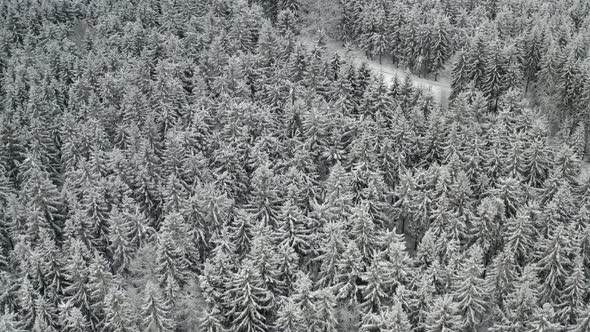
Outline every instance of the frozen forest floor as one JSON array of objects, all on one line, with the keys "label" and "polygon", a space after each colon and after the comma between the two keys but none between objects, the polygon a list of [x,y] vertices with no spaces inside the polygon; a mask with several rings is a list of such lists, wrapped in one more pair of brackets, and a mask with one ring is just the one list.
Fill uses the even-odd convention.
[{"label": "frozen forest floor", "polygon": [[[383,56],[380,63],[378,55],[372,59],[367,58],[364,51],[357,47],[353,47],[346,49],[343,45],[342,41],[327,37],[325,48],[328,53],[337,53],[345,60],[359,66],[364,62],[374,73],[383,75],[386,82],[392,82],[396,75],[402,82],[407,74],[410,74],[415,86],[421,89],[428,91],[433,97],[435,102],[446,108],[448,104],[448,99],[451,93],[450,80],[450,76],[447,70],[442,71],[438,76],[438,78],[435,82],[434,77],[422,77],[409,73],[409,71],[392,63],[392,58],[389,56]],[[300,35],[300,41],[307,45],[313,45],[316,39],[308,35]]]}]

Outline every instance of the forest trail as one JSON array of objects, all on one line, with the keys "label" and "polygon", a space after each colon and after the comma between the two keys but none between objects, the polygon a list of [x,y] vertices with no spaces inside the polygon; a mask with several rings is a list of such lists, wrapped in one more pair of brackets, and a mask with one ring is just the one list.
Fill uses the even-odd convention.
[{"label": "forest trail", "polygon": [[[385,81],[391,83],[396,75],[402,81],[409,71],[394,65],[390,56],[383,56],[380,65],[378,56],[372,59],[367,58],[363,50],[357,47],[353,47],[347,50],[343,45],[341,41],[327,37],[325,48],[328,53],[337,53],[345,60],[359,66],[364,62],[374,73],[383,75]],[[451,93],[450,80],[448,71],[444,71],[439,74],[437,82],[432,78],[419,77],[410,73],[410,75],[415,86],[430,93],[438,104],[442,107],[446,109],[448,103],[448,99]],[[301,42],[310,46],[315,44],[314,38],[303,34],[300,38]]]}]

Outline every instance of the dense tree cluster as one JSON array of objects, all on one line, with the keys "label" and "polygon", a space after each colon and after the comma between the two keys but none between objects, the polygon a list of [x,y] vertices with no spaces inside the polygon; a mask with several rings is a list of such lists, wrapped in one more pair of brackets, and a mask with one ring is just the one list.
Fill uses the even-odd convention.
[{"label": "dense tree cluster", "polygon": [[517,91],[498,94],[496,111],[490,111],[487,93],[470,90],[458,94],[445,112],[405,76],[388,85],[365,66],[357,67],[325,52],[321,39],[310,49],[297,42],[297,1],[254,3],[243,0],[178,1],[62,1],[10,0],[0,6],[0,206],[0,331],[343,331],[468,331],[488,326],[492,331],[586,331],[589,325],[590,217],[590,180],[579,175],[586,127],[565,121],[557,137],[550,137],[547,122],[539,112],[523,107]]},{"label": "dense tree cluster", "polygon": [[435,80],[438,73],[447,64],[451,64],[453,97],[464,91],[481,90],[488,100],[490,108],[496,110],[499,97],[512,89],[521,89],[555,115],[559,123],[569,117],[573,117],[573,122],[587,121],[590,85],[590,64],[588,58],[590,39],[590,4],[584,0],[561,1],[557,2],[541,0],[518,1],[506,0],[474,1],[460,1],[454,0],[428,1],[340,0],[342,11],[339,33],[344,40],[352,42],[364,49],[368,55],[390,55],[395,64],[400,64],[420,75],[434,74]]}]

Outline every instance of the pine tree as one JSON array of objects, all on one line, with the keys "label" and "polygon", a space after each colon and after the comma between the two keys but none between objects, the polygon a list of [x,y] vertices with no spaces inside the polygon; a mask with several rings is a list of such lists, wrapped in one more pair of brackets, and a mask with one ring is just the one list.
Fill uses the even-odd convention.
[{"label": "pine tree", "polygon": [[63,259],[61,259],[62,253],[58,248],[55,242],[48,233],[43,230],[41,232],[41,246],[39,246],[41,263],[41,268],[45,282],[46,290],[51,290],[55,295],[59,295],[63,294],[65,285],[67,284],[66,280],[66,273]]},{"label": "pine tree", "polygon": [[545,142],[539,139],[535,139],[526,147],[523,153],[523,164],[522,172],[529,185],[536,187],[540,187],[548,177],[551,166],[551,154]]},{"label": "pine tree", "polygon": [[480,244],[484,252],[484,260],[486,261],[497,252],[503,241],[501,230],[501,227],[505,219],[502,213],[504,209],[500,200],[490,197],[485,197],[481,202],[477,209],[477,214],[473,223],[474,225],[475,238]]},{"label": "pine tree", "polygon": [[467,71],[467,67],[468,61],[467,57],[466,52],[462,51],[457,54],[456,60],[453,65],[451,73],[451,84],[452,92],[450,98],[453,99],[458,96],[468,87],[469,81],[469,74]]},{"label": "pine tree", "polygon": [[281,306],[281,308],[278,313],[276,323],[275,323],[277,330],[288,332],[303,332],[308,330],[308,326],[306,326],[301,308],[296,305],[292,299],[287,298]]},{"label": "pine tree", "polygon": [[253,216],[247,212],[241,209],[235,210],[235,214],[230,230],[230,236],[232,243],[235,248],[237,253],[242,256],[249,252],[252,238],[253,226]]},{"label": "pine tree", "polygon": [[[45,228],[54,239],[61,235],[61,219],[63,215],[63,201],[57,187],[50,179],[49,175],[42,167],[38,161],[29,157],[22,165],[29,165],[30,168],[22,172],[24,179],[22,186],[22,195],[21,197],[25,199],[24,203],[30,206],[30,210],[37,211],[41,214],[35,223],[37,228]],[[29,236],[34,236],[39,235],[32,231]]]},{"label": "pine tree", "polygon": [[35,320],[32,329],[33,332],[50,332],[57,331],[59,325],[57,321],[57,315],[55,307],[50,303],[43,297],[38,297],[35,301]]},{"label": "pine tree", "polygon": [[335,279],[336,279],[337,283],[334,287],[335,291],[336,300],[341,301],[345,301],[351,304],[356,304],[358,296],[359,290],[358,282],[361,276],[361,272],[365,266],[363,263],[362,256],[355,242],[353,241],[349,241],[347,246],[339,261],[337,263],[337,267]]},{"label": "pine tree", "polygon": [[163,287],[170,287],[174,284],[183,285],[187,282],[189,277],[188,262],[180,248],[177,246],[178,242],[176,242],[170,230],[164,230],[157,242],[156,252],[157,256],[156,259],[158,279],[159,284]]},{"label": "pine tree", "polygon": [[68,305],[78,307],[84,315],[89,318],[95,319],[91,306],[91,299],[88,281],[89,281],[89,270],[87,260],[89,259],[90,253],[84,244],[78,240],[72,240],[68,249],[72,255],[68,257],[65,266],[65,275],[68,283],[63,292],[67,295]]},{"label": "pine tree", "polygon": [[394,288],[409,283],[415,276],[415,261],[410,255],[406,247],[406,239],[404,235],[397,233],[396,229],[392,230],[394,231],[386,232],[380,241],[386,245],[385,249],[376,256],[376,261],[384,265],[385,269],[387,272],[386,277]]},{"label": "pine tree", "polygon": [[562,331],[564,326],[559,323],[556,317],[553,306],[549,303],[545,303],[542,307],[535,310],[531,319],[530,326],[526,331],[534,332],[545,332]]},{"label": "pine tree", "polygon": [[566,145],[562,145],[558,150],[554,157],[553,167],[553,174],[558,177],[567,181],[570,183],[574,183],[577,176],[578,176],[580,168],[580,160],[576,158],[574,150],[570,147]]},{"label": "pine tree", "polygon": [[505,214],[508,218],[516,215],[517,210],[521,205],[523,196],[521,187],[518,180],[512,177],[505,177],[498,180],[496,187],[490,190],[490,194],[502,201],[503,205],[505,209]]},{"label": "pine tree", "polygon": [[371,265],[367,267],[367,271],[360,275],[364,285],[360,287],[363,302],[362,305],[363,310],[367,313],[376,313],[380,311],[382,306],[388,299],[388,291],[392,285],[389,279],[389,275],[387,270],[387,266],[382,262],[376,259],[374,259]]},{"label": "pine tree", "polygon": [[537,264],[538,271],[541,281],[540,298],[545,301],[549,302],[558,303],[563,294],[566,280],[566,275],[571,267],[571,261],[568,257],[569,246],[565,230],[559,225],[558,228],[549,232],[548,238],[543,240],[539,249],[539,260]]},{"label": "pine tree", "polygon": [[534,311],[538,308],[537,304],[538,300],[538,281],[531,265],[526,265],[514,285],[514,290],[509,294],[504,307],[504,314],[501,320],[496,322],[491,330],[495,331],[524,331],[530,327],[529,323]]},{"label": "pine tree", "polygon": [[126,292],[119,288],[114,286],[107,295],[104,300],[105,306],[105,319],[103,325],[106,330],[112,332],[133,332],[140,331],[136,325],[134,320],[132,307]]},{"label": "pine tree", "polygon": [[537,81],[537,74],[540,69],[540,64],[543,52],[542,48],[543,38],[543,33],[538,26],[534,26],[524,38],[521,52],[523,61],[522,65],[524,74],[526,79],[526,86],[525,91],[527,93],[530,83]]},{"label": "pine tree", "polygon": [[490,110],[495,111],[497,108],[498,99],[504,90],[506,85],[505,76],[507,69],[507,60],[505,57],[504,52],[497,43],[492,43],[487,51],[487,56],[485,62],[485,75],[481,89],[484,94],[490,103]]},{"label": "pine tree", "polygon": [[488,298],[489,292],[482,276],[483,269],[482,264],[482,253],[480,248],[473,246],[470,250],[470,255],[463,263],[455,278],[453,290],[453,294],[459,310],[463,317],[463,321],[462,325],[469,329],[476,329],[484,316],[488,306]]},{"label": "pine tree", "polygon": [[554,40],[550,40],[546,47],[546,51],[540,62],[540,70],[538,74],[539,81],[542,83],[542,90],[543,94],[546,98],[553,97],[558,92],[559,84],[563,70],[563,66],[565,61],[561,48]]},{"label": "pine tree", "polygon": [[446,17],[437,16],[432,26],[433,30],[432,35],[433,38],[432,43],[432,47],[430,51],[432,53],[432,57],[429,61],[430,65],[429,71],[435,73],[435,82],[437,79],[439,70],[441,70],[451,54],[452,48],[449,30],[450,30],[450,23]]},{"label": "pine tree", "polygon": [[486,46],[489,44],[488,37],[481,33],[476,34],[466,55],[467,61],[466,69],[467,71],[468,82],[473,81],[475,89],[483,90],[484,83],[486,82],[487,64],[486,58],[487,54],[487,50]]},{"label": "pine tree", "polygon": [[533,244],[536,237],[535,235],[533,223],[529,214],[525,211],[519,211],[514,218],[509,218],[506,222],[506,229],[505,233],[507,236],[505,242],[506,246],[513,254],[517,262],[521,264],[528,262],[533,249]]},{"label": "pine tree", "polygon": [[457,305],[450,296],[444,296],[436,299],[433,303],[428,312],[426,321],[424,325],[424,331],[429,332],[447,331],[450,332],[463,330],[463,325],[461,317],[458,313],[458,309]]},{"label": "pine tree", "polygon": [[174,331],[175,327],[175,323],[171,309],[164,299],[160,288],[155,284],[151,282],[148,282],[145,287],[141,305],[141,322],[142,330],[147,331],[155,331],[159,332]]},{"label": "pine tree", "polygon": [[64,330],[70,332],[81,332],[88,331],[90,325],[84,316],[79,309],[74,307],[68,310],[65,316],[63,326],[64,324]]},{"label": "pine tree", "polygon": [[278,250],[271,237],[272,232],[270,227],[265,227],[261,224],[256,227],[254,234],[254,238],[252,242],[252,247],[250,252],[247,256],[252,262],[253,266],[257,272],[257,276],[261,282],[261,287],[271,292],[271,297],[270,301],[267,305],[269,310],[273,310],[276,303],[274,296],[287,286],[282,284],[281,279],[280,263],[278,254]]},{"label": "pine tree", "polygon": [[113,269],[116,271],[123,270],[123,271],[127,269],[132,254],[134,250],[131,244],[128,240],[128,235],[132,230],[125,228],[129,225],[124,215],[118,209],[114,208],[111,212],[110,217],[110,224],[109,243],[108,248],[113,260]]},{"label": "pine tree", "polygon": [[313,259],[320,262],[319,272],[318,277],[319,277],[318,284],[324,287],[332,287],[336,282],[335,278],[336,274],[337,264],[344,250],[342,240],[344,233],[342,225],[338,223],[326,223],[323,227],[323,234],[324,238],[321,243],[320,248],[320,254]]},{"label": "pine tree", "polygon": [[503,308],[505,300],[511,290],[517,275],[517,267],[509,247],[505,247],[503,251],[498,254],[494,259],[491,265],[489,265],[486,271],[485,282],[485,287],[488,289],[490,298],[501,308]]},{"label": "pine tree", "polygon": [[317,311],[316,306],[314,300],[315,296],[312,290],[312,282],[309,277],[306,273],[300,271],[297,276],[295,284],[295,290],[292,296],[292,298],[297,307],[301,310],[304,320],[305,326],[309,327],[313,326],[314,320],[315,315]]},{"label": "pine tree", "polygon": [[20,323],[16,314],[9,311],[8,308],[4,308],[4,312],[0,316],[0,330],[6,332],[25,332],[26,330],[22,328],[21,327],[19,323]]},{"label": "pine tree", "polygon": [[590,305],[586,305],[581,308],[578,309],[578,317],[579,317],[577,322],[570,327],[572,328],[568,331],[575,332],[580,332],[587,331],[590,327]]},{"label": "pine tree", "polygon": [[314,301],[314,308],[316,309],[314,317],[314,321],[311,330],[319,332],[333,332],[337,331],[337,321],[335,308],[336,304],[332,291],[328,288],[324,288],[316,291],[313,293]]},{"label": "pine tree", "polygon": [[96,321],[89,322],[93,324],[97,322],[100,323],[104,320],[105,314],[105,309],[104,307],[105,299],[111,288],[113,281],[113,276],[110,271],[106,259],[97,253],[95,253],[90,263],[89,267],[88,286],[90,294],[91,307]]},{"label": "pine tree", "polygon": [[22,281],[17,293],[17,302],[20,308],[18,315],[19,321],[22,328],[26,330],[30,330],[33,326],[36,316],[36,309],[35,300],[39,295],[33,288],[33,286],[29,280],[29,278],[25,276]]},{"label": "pine tree", "polygon": [[572,273],[566,277],[565,285],[563,295],[560,299],[562,305],[556,309],[559,321],[564,322],[573,323],[577,321],[577,310],[584,307],[584,299],[586,299],[589,292],[590,286],[587,281],[583,260],[582,256],[576,256]]},{"label": "pine tree", "polygon": [[365,204],[353,207],[350,222],[352,225],[350,232],[350,238],[355,241],[365,262],[370,261],[375,251],[375,247],[379,245],[379,241],[376,228],[368,213],[368,206]]},{"label": "pine tree", "polygon": [[255,269],[251,261],[245,260],[238,273],[234,275],[231,286],[227,294],[227,301],[233,304],[229,314],[231,318],[231,324],[236,331],[252,332],[261,331],[259,332],[267,331],[270,327],[267,316],[268,305],[271,300],[271,293],[267,290],[263,288],[263,283]]},{"label": "pine tree", "polygon": [[398,300],[393,305],[382,312],[379,319],[380,323],[380,327],[381,331],[386,332],[399,332],[408,331],[412,330],[412,326],[409,320],[408,315]]},{"label": "pine tree", "polygon": [[309,221],[307,217],[302,212],[299,207],[289,200],[282,206],[278,217],[279,223],[279,228],[278,232],[279,240],[282,246],[290,246],[300,255],[304,255],[308,253],[311,245],[311,235],[308,227]]},{"label": "pine tree", "polygon": [[255,215],[255,218],[266,225],[276,225],[280,202],[276,189],[276,179],[271,169],[267,165],[263,165],[255,170],[252,176],[252,198],[249,205],[249,211]]}]

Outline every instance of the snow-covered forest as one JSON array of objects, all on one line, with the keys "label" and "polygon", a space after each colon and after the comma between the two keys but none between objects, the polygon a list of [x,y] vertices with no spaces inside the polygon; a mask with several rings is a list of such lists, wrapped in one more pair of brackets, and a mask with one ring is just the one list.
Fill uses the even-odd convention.
[{"label": "snow-covered forest", "polygon": [[[0,2],[0,332],[104,331],[311,332],[350,331],[385,332],[590,332],[590,178],[584,161],[590,125],[590,1],[581,0],[118,0],[7,0]],[[444,74],[452,89],[445,107],[415,80],[440,81]],[[362,49],[365,54],[351,58],[333,51],[333,43]],[[409,74],[387,77],[373,70],[375,61]]]}]

